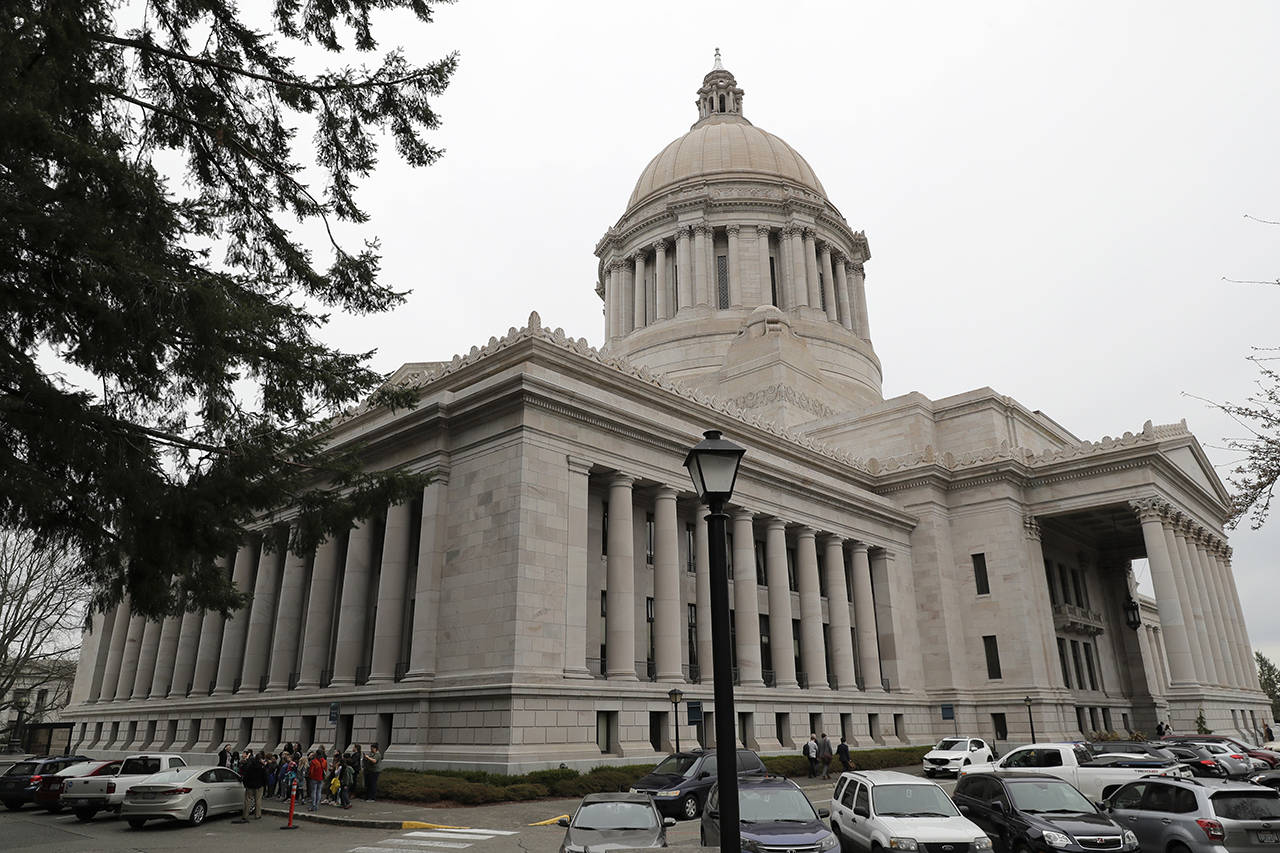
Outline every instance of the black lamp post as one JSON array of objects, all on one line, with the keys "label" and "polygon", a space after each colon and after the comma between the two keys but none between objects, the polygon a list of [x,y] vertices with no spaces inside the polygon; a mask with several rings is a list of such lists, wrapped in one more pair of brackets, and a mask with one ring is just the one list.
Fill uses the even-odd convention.
[{"label": "black lamp post", "polygon": [[1028,719],[1030,727],[1031,737],[1031,741],[1034,745],[1036,741],[1036,737],[1032,712],[1033,699],[1029,696],[1025,696],[1023,701],[1027,709]]},{"label": "black lamp post", "polygon": [[1123,605],[1125,624],[1131,629],[1137,631],[1142,625],[1139,605],[1131,595]]},{"label": "black lamp post", "polygon": [[680,752],[679,720],[678,707],[683,697],[683,693],[678,688],[674,687],[668,692],[668,696],[673,706],[673,717],[675,725],[675,748],[676,754]]},{"label": "black lamp post", "polygon": [[735,719],[730,642],[726,539],[727,516],[723,507],[731,498],[744,448],[722,438],[718,429],[704,432],[704,439],[689,451],[684,464],[689,472],[699,499],[710,511],[706,518],[709,543],[714,704],[719,801],[720,853],[740,853],[739,810],[736,764]]}]

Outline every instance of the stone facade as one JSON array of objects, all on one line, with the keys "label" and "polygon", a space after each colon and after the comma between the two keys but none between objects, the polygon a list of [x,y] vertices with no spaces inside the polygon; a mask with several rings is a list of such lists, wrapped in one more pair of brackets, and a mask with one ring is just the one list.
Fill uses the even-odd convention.
[{"label": "stone facade", "polygon": [[[1216,731],[1257,729],[1269,707],[1257,684],[1223,531],[1229,498],[1186,425],[1152,426],[1097,442],[1081,441],[1056,422],[986,388],[936,401],[915,393],[884,400],[865,304],[867,237],[847,224],[801,156],[742,117],[743,92],[718,62],[699,90],[699,122],[646,167],[624,214],[597,244],[606,336],[600,350],[542,325],[540,317],[451,361],[407,364],[389,380],[415,388],[420,404],[409,413],[357,408],[332,430],[332,441],[362,446],[371,468],[402,466],[432,474],[423,494],[302,557],[281,552],[289,511],[261,518],[260,536],[226,559],[226,569],[254,602],[231,620],[197,613],[146,624],[124,606],[94,619],[67,718],[79,721],[79,748],[107,753],[148,747],[210,752],[225,742],[271,748],[285,739],[330,745],[378,740],[393,764],[514,770],[652,759],[675,741],[669,688],[712,707],[707,531],[681,462],[704,428],[718,428],[748,449],[731,506],[731,571],[738,736],[753,749],[794,752],[812,730],[845,736],[855,746],[930,742],[951,729],[939,706],[954,705],[962,728],[995,740],[1026,739],[1029,709],[1041,737],[1078,739],[1095,730],[1153,730],[1157,718],[1187,730],[1201,708]],[[1148,558],[1157,597],[1141,601],[1142,627],[1128,628],[1122,607],[1135,593],[1131,560]],[[692,725],[680,714],[680,743],[712,745],[713,721]]]}]

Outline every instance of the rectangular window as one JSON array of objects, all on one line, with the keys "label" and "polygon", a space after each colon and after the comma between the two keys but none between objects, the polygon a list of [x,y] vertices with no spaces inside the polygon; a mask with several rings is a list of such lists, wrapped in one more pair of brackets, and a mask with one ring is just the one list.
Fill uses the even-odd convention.
[{"label": "rectangular window", "polygon": [[654,622],[654,597],[646,597],[646,621],[651,624]]},{"label": "rectangular window", "polygon": [[770,623],[768,614],[759,614],[760,641],[762,668],[767,674],[766,679],[766,684],[770,684],[772,680],[772,673],[773,667],[771,650]]},{"label": "rectangular window", "polygon": [[1069,572],[1066,566],[1062,564],[1058,564],[1058,568],[1062,590],[1063,603],[1068,604],[1073,604],[1078,603],[1072,596],[1069,580]]},{"label": "rectangular window", "polygon": [[646,516],[646,564],[653,567],[655,559],[655,516],[649,512]]},{"label": "rectangular window", "polygon": [[609,514],[608,511],[608,501],[602,502],[601,533],[601,556],[607,555],[608,529]]},{"label": "rectangular window", "polygon": [[1086,683],[1081,660],[1080,647],[1079,643],[1073,639],[1070,643],[1075,675],[1076,675],[1076,682],[1079,689],[1083,689]]},{"label": "rectangular window", "polygon": [[820,597],[827,597],[828,595],[826,579],[827,575],[825,568],[825,554],[819,549],[816,560],[819,585],[819,593]]},{"label": "rectangular window", "polygon": [[1113,721],[1110,708],[1103,708],[1101,713],[1102,713],[1103,726],[1105,732],[1111,732],[1113,729]]},{"label": "rectangular window", "polygon": [[655,646],[654,599],[646,596],[647,647],[646,663],[648,667],[648,673],[650,678],[654,678]]},{"label": "rectangular window", "polygon": [[991,716],[993,731],[995,740],[1008,740],[1007,720],[1005,713],[993,713]]},{"label": "rectangular window", "polygon": [[1088,730],[1087,726],[1086,711],[1085,707],[1077,707],[1076,710],[1078,728],[1081,734],[1086,734]]},{"label": "rectangular window", "polygon": [[786,555],[789,590],[793,592],[798,591],[796,568],[795,551],[791,546],[786,549]]},{"label": "rectangular window", "polygon": [[852,602],[854,597],[853,594],[852,578],[851,567],[846,564],[844,568],[844,578],[846,590],[846,602]]},{"label": "rectangular window", "polygon": [[765,542],[756,539],[754,543],[755,557],[756,578],[758,586],[767,586],[767,577],[765,559]]},{"label": "rectangular window", "polygon": [[697,667],[699,663],[697,651],[698,646],[697,641],[697,609],[695,604],[687,604],[687,638],[688,652],[690,667]]},{"label": "rectangular window", "polygon": [[775,258],[771,255],[769,258],[769,268],[771,295],[771,304],[775,307],[779,307]]},{"label": "rectangular window", "polygon": [[978,595],[986,595],[990,594],[990,588],[986,562],[985,553],[976,553],[971,555],[971,558],[975,579],[976,590]]},{"label": "rectangular window", "polygon": [[988,635],[982,637],[984,645],[988,675],[989,679],[1002,679],[999,657],[997,638],[993,635]]},{"label": "rectangular window", "polygon": [[1075,597],[1075,602],[1080,606],[1088,608],[1088,600],[1084,593],[1081,575],[1079,569],[1073,569],[1071,572]]},{"label": "rectangular window", "polygon": [[678,310],[680,306],[679,301],[679,263],[674,263],[671,268],[672,272],[672,295],[673,309]]},{"label": "rectangular window", "polygon": [[827,311],[827,306],[823,272],[820,270],[818,273],[818,288],[820,299],[820,310]]},{"label": "rectangular window", "polygon": [[794,664],[797,674],[803,674],[801,635],[800,624],[799,620],[792,619],[792,636],[793,644]]},{"label": "rectangular window", "polygon": [[601,590],[600,597],[600,617],[607,617],[607,590]]},{"label": "rectangular window", "polygon": [[688,574],[696,574],[696,536],[694,523],[686,523],[685,527],[686,551],[686,569]]},{"label": "rectangular window", "polygon": [[1090,690],[1098,690],[1098,684],[1096,676],[1095,664],[1092,644],[1084,643],[1085,658],[1085,662],[1089,680]]},{"label": "rectangular window", "polygon": [[1051,601],[1051,605],[1058,605],[1058,595],[1054,576],[1053,565],[1051,561],[1045,559],[1044,566],[1048,589]]},{"label": "rectangular window", "polygon": [[1066,641],[1062,638],[1057,638],[1057,645],[1064,686],[1068,688],[1072,688],[1072,681],[1070,673],[1067,654]]},{"label": "rectangular window", "polygon": [[717,293],[718,295],[718,307],[722,309],[730,308],[729,289],[728,261],[727,256],[716,256]]}]

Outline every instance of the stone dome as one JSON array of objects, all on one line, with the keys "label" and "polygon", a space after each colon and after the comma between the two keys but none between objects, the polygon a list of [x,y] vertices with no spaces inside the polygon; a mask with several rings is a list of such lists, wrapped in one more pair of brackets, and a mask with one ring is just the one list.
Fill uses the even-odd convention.
[{"label": "stone dome", "polygon": [[785,141],[773,134],[754,126],[739,114],[717,114],[700,121],[686,134],[667,145],[644,169],[628,202],[629,209],[653,194],[690,179],[703,179],[719,175],[757,175],[789,181],[826,196],[825,190],[808,162]]}]

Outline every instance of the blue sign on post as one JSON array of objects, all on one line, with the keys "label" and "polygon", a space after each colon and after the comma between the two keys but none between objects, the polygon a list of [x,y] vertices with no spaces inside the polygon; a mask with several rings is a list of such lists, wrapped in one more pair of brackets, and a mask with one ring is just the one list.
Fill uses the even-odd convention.
[{"label": "blue sign on post", "polygon": [[687,708],[687,721],[690,725],[703,723],[703,710],[701,701],[689,701],[685,703]]},{"label": "blue sign on post", "polygon": [[941,715],[943,720],[954,720],[955,718],[954,706],[950,704],[943,704],[941,707]]},{"label": "blue sign on post", "polygon": [[329,704],[328,723],[335,726],[339,721],[340,709],[339,703],[334,702]]}]

